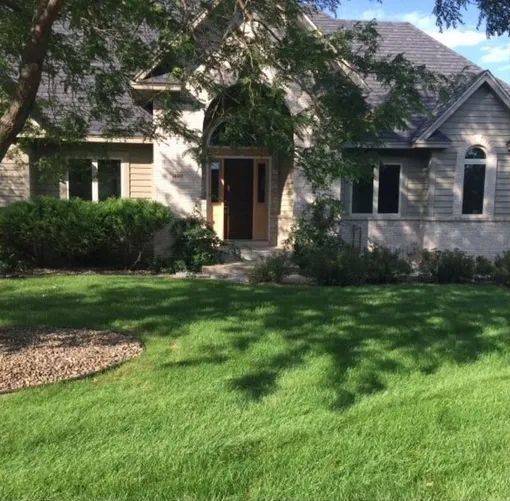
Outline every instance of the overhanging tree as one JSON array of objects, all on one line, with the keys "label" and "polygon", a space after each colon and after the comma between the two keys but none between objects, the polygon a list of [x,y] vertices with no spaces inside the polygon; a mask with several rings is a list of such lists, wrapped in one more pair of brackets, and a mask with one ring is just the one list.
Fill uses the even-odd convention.
[{"label": "overhanging tree", "polygon": [[[341,0],[226,0],[201,2],[190,0],[0,0],[0,161],[15,140],[40,134],[48,141],[65,142],[83,139],[92,124],[101,122],[101,134],[119,137],[136,133],[154,137],[156,131],[182,134],[200,146],[200,134],[187,128],[181,119],[182,101],[169,91],[160,95],[163,111],[156,121],[133,111],[131,81],[136,73],[155,64],[168,69],[170,78],[188,89],[205,90],[212,96],[221,96],[237,105],[229,108],[225,140],[246,142],[247,131],[258,145],[271,147],[276,153],[296,152],[298,164],[316,188],[325,187],[341,175],[353,176],[360,159],[346,153],[346,146],[375,144],[384,132],[404,127],[410,114],[424,111],[422,96],[429,91],[435,92],[445,81],[422,67],[416,67],[400,55],[389,58],[377,57],[377,30],[371,22],[324,37],[306,28],[302,17],[323,9],[336,10]],[[461,0],[437,0],[438,20],[448,25],[460,22],[462,7],[468,2]],[[307,106],[298,113],[286,113],[283,107],[271,105],[283,98],[288,89],[296,89],[307,98]],[[368,103],[363,82],[369,75],[379,80],[388,90],[385,100],[375,105]],[[493,33],[500,33],[502,24],[495,22],[505,16],[491,2],[480,0],[478,4]],[[314,148],[295,148],[292,135],[281,131],[310,135]],[[238,84],[216,78],[219,71],[227,66]]]}]

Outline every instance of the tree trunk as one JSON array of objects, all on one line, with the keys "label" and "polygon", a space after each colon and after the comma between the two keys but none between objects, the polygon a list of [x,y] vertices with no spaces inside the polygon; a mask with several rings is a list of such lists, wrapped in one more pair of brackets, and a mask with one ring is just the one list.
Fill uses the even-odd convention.
[{"label": "tree trunk", "polygon": [[44,60],[46,56],[52,27],[63,6],[64,0],[38,0],[28,40],[23,51],[18,79],[11,103],[6,111],[0,119],[0,163],[3,159],[9,148],[23,128],[28,117],[34,105],[41,80]]}]

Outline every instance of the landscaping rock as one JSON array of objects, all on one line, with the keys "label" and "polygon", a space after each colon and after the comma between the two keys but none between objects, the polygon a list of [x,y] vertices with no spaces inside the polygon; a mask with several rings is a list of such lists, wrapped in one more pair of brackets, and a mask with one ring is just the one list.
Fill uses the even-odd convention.
[{"label": "landscaping rock", "polygon": [[67,379],[74,379],[103,370],[139,355],[143,350],[141,343],[135,338],[118,333],[83,329],[35,329],[5,328],[0,330],[0,394],[25,387],[41,385]]}]

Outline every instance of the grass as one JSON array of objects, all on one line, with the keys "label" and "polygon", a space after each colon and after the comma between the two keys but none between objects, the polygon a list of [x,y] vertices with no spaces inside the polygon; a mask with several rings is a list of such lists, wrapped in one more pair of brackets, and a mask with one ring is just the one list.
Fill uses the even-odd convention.
[{"label": "grass", "polygon": [[143,356],[119,368],[84,380],[62,383],[0,396],[0,500],[23,500],[296,499],[302,500],[385,499],[508,499],[510,495],[510,291],[490,286],[406,286],[347,288],[255,288],[222,283],[181,281],[147,278],[81,276],[0,281],[0,325],[82,327],[115,329],[137,333],[147,346]]}]

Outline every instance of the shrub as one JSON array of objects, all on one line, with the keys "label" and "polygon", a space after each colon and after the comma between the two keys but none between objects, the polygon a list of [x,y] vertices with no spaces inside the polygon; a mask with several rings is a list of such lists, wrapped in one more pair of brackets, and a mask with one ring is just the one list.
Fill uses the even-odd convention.
[{"label": "shrub", "polygon": [[4,249],[0,248],[0,276],[4,276],[9,274],[25,272],[31,268],[31,263],[26,262],[17,258],[14,254],[8,252]]},{"label": "shrub", "polygon": [[142,252],[153,239],[154,233],[170,221],[170,212],[163,206],[154,202],[133,200],[112,200],[96,203],[84,201],[78,199],[64,200],[47,197],[42,197],[28,201],[18,202],[0,210],[0,247],[15,260],[31,263],[35,266],[74,266],[80,264],[102,265],[115,267],[139,263]]},{"label": "shrub", "polygon": [[251,283],[281,283],[283,279],[291,270],[291,266],[289,254],[286,252],[280,252],[261,260],[256,263],[254,268],[249,275],[249,279]]},{"label": "shrub", "polygon": [[366,279],[366,261],[363,254],[348,246],[339,246],[335,247],[329,246],[323,248],[313,247],[308,248],[300,257],[300,269],[304,275],[315,280],[320,285],[338,285],[342,286],[351,285],[356,285],[364,283]]},{"label": "shrub", "polygon": [[175,220],[170,229],[173,242],[171,261],[173,264],[174,271],[190,271],[199,272],[203,266],[215,264],[221,262],[221,241],[216,234],[210,225],[200,217],[194,216]]},{"label": "shrub", "polygon": [[382,246],[374,246],[373,248],[364,251],[366,267],[366,282],[373,284],[395,283],[407,278],[411,272],[411,266],[406,260],[400,257],[398,252],[394,251]]},{"label": "shrub", "polygon": [[299,267],[306,260],[311,253],[315,254],[319,249],[338,249],[341,242],[339,234],[339,222],[341,214],[341,205],[339,201],[328,197],[323,197],[318,199],[307,207],[298,221],[292,230],[291,235],[287,243],[293,248],[293,260]]},{"label": "shrub", "polygon": [[475,268],[474,273],[477,277],[489,279],[493,279],[495,274],[495,266],[493,262],[485,257],[481,256],[477,256],[475,260]]},{"label": "shrub", "polygon": [[442,283],[462,283],[472,281],[474,277],[475,269],[475,259],[466,253],[458,249],[453,250],[435,251],[423,250],[420,266],[420,272],[427,278],[435,282]]},{"label": "shrub", "polygon": [[495,279],[498,284],[503,285],[510,286],[510,251],[506,251],[497,257],[494,264],[494,273]]},{"label": "shrub", "polygon": [[[127,266],[135,267],[141,263],[143,258],[151,250],[154,234],[171,221],[171,215],[169,209],[160,204],[146,200],[135,200],[111,198],[97,205],[99,218],[99,230],[104,236],[100,254],[105,260],[106,264],[117,263]],[[102,258],[98,256],[96,262]]]}]

